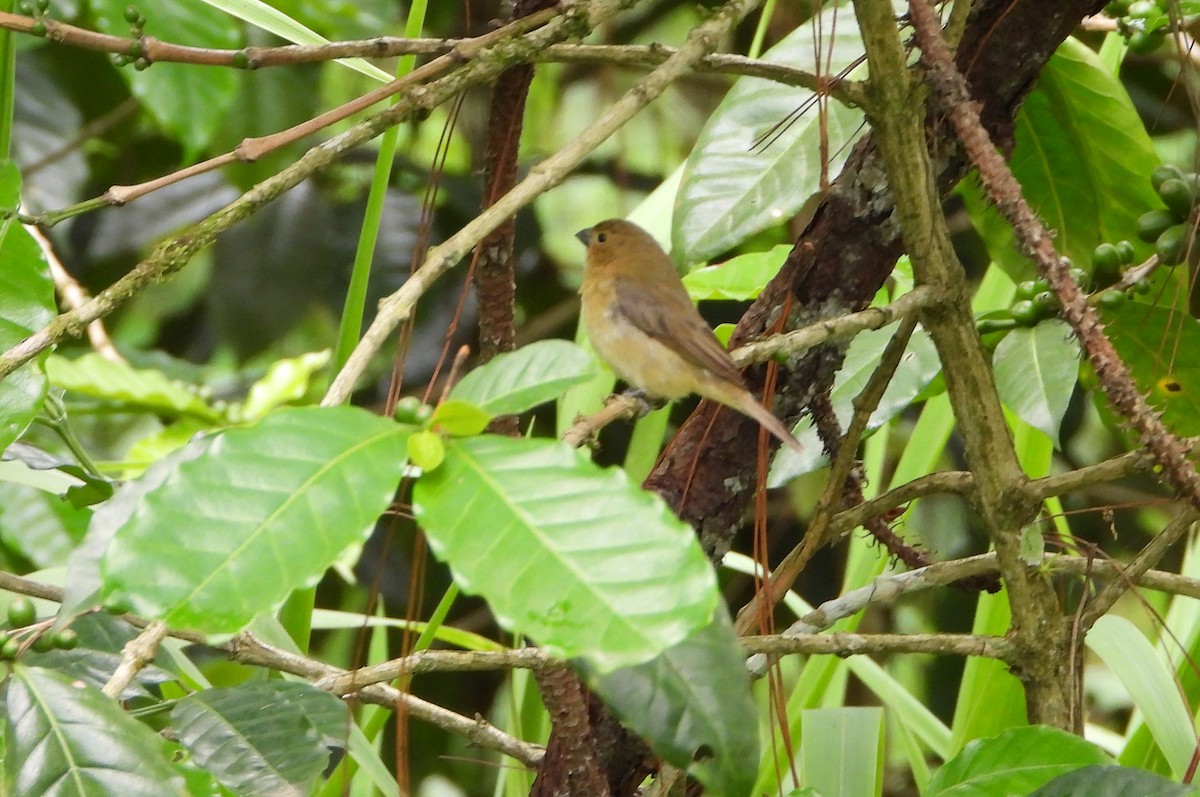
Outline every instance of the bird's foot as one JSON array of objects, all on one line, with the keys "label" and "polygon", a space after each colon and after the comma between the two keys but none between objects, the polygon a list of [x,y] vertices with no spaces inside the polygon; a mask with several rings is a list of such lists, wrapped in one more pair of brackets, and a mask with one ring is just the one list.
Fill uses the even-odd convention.
[{"label": "bird's foot", "polygon": [[638,410],[637,417],[642,417],[654,410],[660,409],[665,406],[668,402],[660,397],[652,396],[642,389],[634,388],[628,388],[622,395],[636,402],[638,406]]}]

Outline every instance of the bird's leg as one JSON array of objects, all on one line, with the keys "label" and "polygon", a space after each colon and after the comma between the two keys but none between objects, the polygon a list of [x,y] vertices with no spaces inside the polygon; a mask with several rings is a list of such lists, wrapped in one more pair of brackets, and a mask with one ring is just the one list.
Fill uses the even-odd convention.
[{"label": "bird's leg", "polygon": [[642,417],[654,410],[660,409],[666,405],[668,401],[659,397],[650,395],[643,389],[630,387],[625,390],[623,394],[626,397],[635,401],[638,405],[638,418]]}]

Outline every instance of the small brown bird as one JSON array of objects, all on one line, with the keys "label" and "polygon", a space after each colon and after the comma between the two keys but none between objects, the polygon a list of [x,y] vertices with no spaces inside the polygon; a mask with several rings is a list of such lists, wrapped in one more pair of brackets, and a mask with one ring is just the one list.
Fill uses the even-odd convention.
[{"label": "small brown bird", "polygon": [[747,390],[738,369],[693,304],[670,258],[647,232],[629,221],[610,219],[575,234],[587,247],[586,269],[581,289],[583,324],[595,349],[620,377],[633,386],[659,397],[673,399],[694,393],[737,410],[759,422],[769,432],[800,453],[804,449],[780,421]]}]

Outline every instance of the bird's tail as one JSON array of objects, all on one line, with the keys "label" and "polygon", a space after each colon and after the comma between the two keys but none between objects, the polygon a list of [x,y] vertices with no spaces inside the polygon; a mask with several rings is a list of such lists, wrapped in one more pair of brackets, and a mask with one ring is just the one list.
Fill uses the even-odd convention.
[{"label": "bird's tail", "polygon": [[788,430],[778,418],[752,396],[749,392],[745,392],[743,400],[738,408],[761,424],[766,430],[798,453],[804,453],[804,447]]}]

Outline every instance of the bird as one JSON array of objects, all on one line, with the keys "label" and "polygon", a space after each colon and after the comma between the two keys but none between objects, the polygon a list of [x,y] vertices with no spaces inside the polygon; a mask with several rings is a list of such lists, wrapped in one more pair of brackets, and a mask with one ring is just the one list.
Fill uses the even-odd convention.
[{"label": "bird", "polygon": [[693,393],[734,409],[754,419],[778,439],[801,454],[805,449],[778,419],[749,392],[737,366],[697,310],[670,258],[650,234],[635,224],[621,219],[608,219],[575,234],[587,248],[586,267],[580,291],[582,323],[595,350],[620,378],[635,388],[664,399],[677,399]]}]

